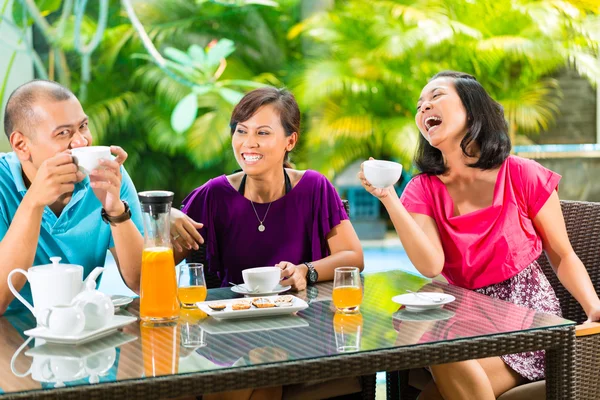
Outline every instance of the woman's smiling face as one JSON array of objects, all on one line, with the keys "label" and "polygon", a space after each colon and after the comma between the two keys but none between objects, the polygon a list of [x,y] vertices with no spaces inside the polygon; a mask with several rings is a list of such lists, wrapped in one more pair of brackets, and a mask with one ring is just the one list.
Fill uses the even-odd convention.
[{"label": "woman's smiling face", "polygon": [[237,162],[247,175],[260,175],[274,168],[283,168],[283,161],[286,153],[292,150],[296,141],[297,134],[286,136],[279,114],[270,103],[259,108],[256,113],[246,121],[237,123],[232,139],[232,145]]},{"label": "woman's smiling face", "polygon": [[445,141],[449,139],[453,142],[460,143],[467,131],[467,114],[464,106],[455,88],[454,83],[452,78],[440,77],[429,82],[423,89],[417,105],[417,110],[415,118],[416,123],[421,133],[424,137],[433,147],[437,147]]}]

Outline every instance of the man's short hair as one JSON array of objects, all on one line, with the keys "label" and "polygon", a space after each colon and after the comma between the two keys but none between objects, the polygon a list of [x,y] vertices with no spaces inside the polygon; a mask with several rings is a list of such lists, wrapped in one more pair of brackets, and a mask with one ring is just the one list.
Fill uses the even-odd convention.
[{"label": "man's short hair", "polygon": [[4,130],[7,137],[10,141],[10,136],[13,131],[19,130],[26,134],[31,132],[31,127],[35,124],[36,116],[33,108],[36,102],[41,99],[46,99],[58,102],[67,100],[75,96],[69,89],[53,81],[36,79],[26,83],[17,88],[11,95],[8,100],[5,110],[4,119]]}]

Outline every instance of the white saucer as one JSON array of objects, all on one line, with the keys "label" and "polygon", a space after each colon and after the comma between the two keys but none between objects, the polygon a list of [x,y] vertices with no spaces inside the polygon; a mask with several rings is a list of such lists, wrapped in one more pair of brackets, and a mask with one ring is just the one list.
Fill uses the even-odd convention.
[{"label": "white saucer", "polygon": [[133,298],[129,296],[121,295],[111,295],[111,300],[116,311],[131,303],[133,300]]},{"label": "white saucer", "polygon": [[257,292],[251,293],[248,288],[245,284],[240,284],[232,287],[231,286],[231,290],[236,293],[245,295],[251,297],[265,296],[278,294],[287,291],[291,289],[291,286],[281,286],[279,283],[272,291],[264,292]]},{"label": "white saucer", "polygon": [[74,335],[59,335],[52,333],[45,327],[38,327],[25,331],[24,334],[31,337],[43,339],[48,342],[53,343],[80,345],[109,335],[118,329],[133,322],[137,321],[136,317],[125,316],[119,315],[115,315],[112,320],[104,327],[94,330],[85,330],[78,334]]},{"label": "white saucer", "polygon": [[[392,301],[405,306],[405,310],[410,311],[420,311],[440,308],[444,305],[455,301],[455,297],[446,293],[428,292],[419,292],[419,294],[409,293],[398,295],[392,298]],[[441,299],[442,301],[438,302],[434,302],[433,299]],[[427,300],[428,297],[432,300]]]}]

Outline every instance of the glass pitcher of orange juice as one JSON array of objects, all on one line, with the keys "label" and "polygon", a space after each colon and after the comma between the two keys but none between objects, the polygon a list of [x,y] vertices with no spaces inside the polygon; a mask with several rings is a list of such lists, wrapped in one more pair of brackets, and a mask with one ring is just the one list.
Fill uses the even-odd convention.
[{"label": "glass pitcher of orange juice", "polygon": [[144,248],[142,258],[140,300],[140,318],[145,321],[163,322],[177,319],[179,314],[179,304],[177,296],[177,283],[173,252],[170,237],[170,211],[174,193],[166,191],[146,191],[137,193],[141,204],[144,227]]}]

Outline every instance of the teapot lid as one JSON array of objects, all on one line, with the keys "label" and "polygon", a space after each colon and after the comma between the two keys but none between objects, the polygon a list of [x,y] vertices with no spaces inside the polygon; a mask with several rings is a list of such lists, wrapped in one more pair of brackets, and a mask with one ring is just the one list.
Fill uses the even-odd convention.
[{"label": "teapot lid", "polygon": [[60,272],[71,271],[79,270],[79,269],[83,270],[82,266],[74,264],[60,264],[61,257],[50,257],[52,264],[46,264],[32,267],[29,271],[34,272],[43,272],[50,273],[60,271]]}]

